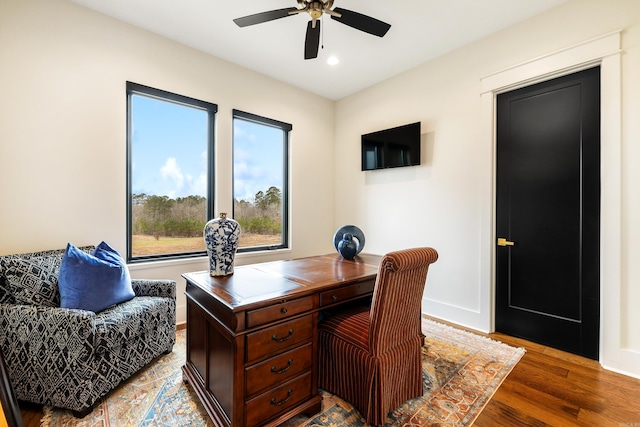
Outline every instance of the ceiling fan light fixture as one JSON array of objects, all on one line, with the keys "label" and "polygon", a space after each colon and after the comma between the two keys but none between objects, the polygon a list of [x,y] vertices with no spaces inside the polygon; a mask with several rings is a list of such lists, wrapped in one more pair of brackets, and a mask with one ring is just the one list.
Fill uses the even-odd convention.
[{"label": "ceiling fan light fixture", "polygon": [[383,37],[389,29],[391,25],[372,17],[346,9],[338,8],[332,9],[334,0],[297,0],[297,7],[278,9],[268,11],[245,16],[232,20],[240,27],[245,27],[271,21],[305,12],[309,14],[311,19],[307,24],[307,29],[304,48],[304,59],[313,59],[317,57],[321,37],[320,29],[321,19],[324,14],[330,15],[332,19],[337,21],[345,25],[356,29],[379,37]]}]

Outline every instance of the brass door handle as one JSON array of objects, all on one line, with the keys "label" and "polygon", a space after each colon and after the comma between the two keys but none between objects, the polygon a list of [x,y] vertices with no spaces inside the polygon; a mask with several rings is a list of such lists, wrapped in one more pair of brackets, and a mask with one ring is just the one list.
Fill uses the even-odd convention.
[{"label": "brass door handle", "polygon": [[505,238],[498,238],[497,245],[500,246],[514,246],[515,242],[509,241]]}]

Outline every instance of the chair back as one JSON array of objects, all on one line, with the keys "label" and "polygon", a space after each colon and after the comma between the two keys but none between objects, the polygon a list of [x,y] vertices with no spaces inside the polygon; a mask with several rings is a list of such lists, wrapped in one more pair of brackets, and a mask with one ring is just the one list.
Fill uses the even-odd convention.
[{"label": "chair back", "polygon": [[408,249],[389,253],[383,256],[380,264],[373,295],[370,313],[369,348],[373,355],[379,355],[413,337],[419,337],[421,333],[421,303],[429,265],[437,260],[438,254],[436,249],[425,247]]}]

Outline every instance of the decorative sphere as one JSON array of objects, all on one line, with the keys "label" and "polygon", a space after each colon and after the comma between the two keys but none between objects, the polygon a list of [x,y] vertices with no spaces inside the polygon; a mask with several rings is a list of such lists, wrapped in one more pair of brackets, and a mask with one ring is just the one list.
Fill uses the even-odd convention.
[{"label": "decorative sphere", "polygon": [[353,259],[357,252],[357,246],[353,239],[353,235],[350,233],[344,233],[343,238],[338,245],[338,251],[344,259]]},{"label": "decorative sphere", "polygon": [[351,234],[352,240],[356,246],[356,252],[354,256],[356,256],[363,250],[365,243],[365,238],[364,234],[361,229],[353,225],[345,225],[336,230],[333,236],[333,243],[336,250],[339,254],[338,246],[340,242],[344,239],[345,234]]}]

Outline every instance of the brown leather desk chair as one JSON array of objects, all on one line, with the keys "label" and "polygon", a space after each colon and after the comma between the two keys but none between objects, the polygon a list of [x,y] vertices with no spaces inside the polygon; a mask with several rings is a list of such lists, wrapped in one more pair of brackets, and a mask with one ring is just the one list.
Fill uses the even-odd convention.
[{"label": "brown leather desk chair", "polygon": [[421,364],[421,302],[429,265],[437,260],[438,254],[433,248],[414,248],[386,254],[381,261],[373,294],[371,308],[363,307],[352,308],[326,318],[319,324],[319,387],[339,396],[354,405],[366,419],[369,424],[378,425],[384,423],[388,413],[407,400],[423,395]]}]

